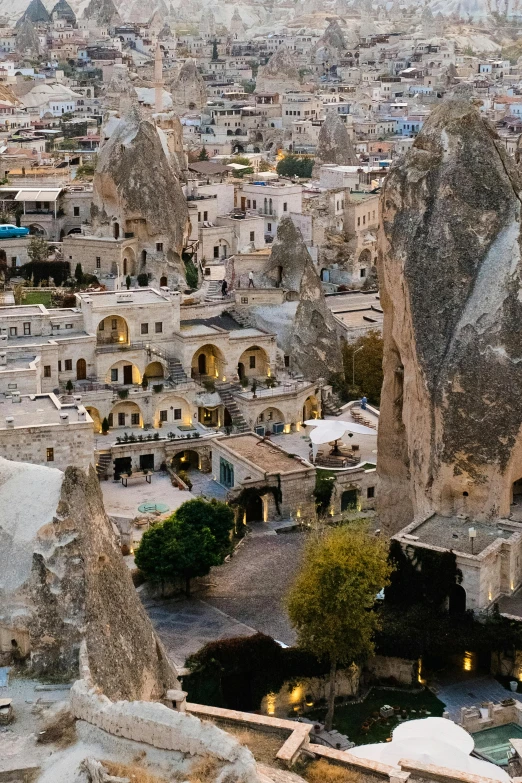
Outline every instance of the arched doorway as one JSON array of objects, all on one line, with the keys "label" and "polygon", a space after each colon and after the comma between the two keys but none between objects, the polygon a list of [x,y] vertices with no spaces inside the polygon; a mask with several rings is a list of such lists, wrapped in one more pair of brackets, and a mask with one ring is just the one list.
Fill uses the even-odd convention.
[{"label": "arched doorway", "polygon": [[318,401],[315,395],[310,395],[305,401],[303,408],[303,421],[311,419],[315,419],[319,418],[319,408]]},{"label": "arched doorway", "polygon": [[352,511],[356,511],[358,503],[358,493],[357,489],[350,489],[344,491],[341,496],[341,512]]},{"label": "arched doorway", "polygon": [[118,240],[120,235],[120,227],[118,222],[115,222],[113,225],[113,235],[114,239]]},{"label": "arched doorway", "polygon": [[124,257],[123,262],[123,275],[125,275],[125,277],[128,273],[128,261],[127,257]]},{"label": "arched doorway", "polygon": [[167,287],[168,283],[167,278],[166,276],[162,276],[160,279],[160,286],[163,287]]},{"label": "arched doorway", "polygon": [[110,426],[114,428],[135,427],[140,427],[144,425],[139,406],[135,403],[126,401],[116,404],[113,408],[110,415],[111,417]]},{"label": "arched doorway", "polygon": [[239,361],[238,366],[238,376],[241,381],[245,376],[245,368],[243,363]]},{"label": "arched doorway", "polygon": [[129,332],[127,322],[121,316],[111,315],[106,317],[98,324],[97,331],[97,345],[114,344],[116,343],[124,345],[129,344]]},{"label": "arched doorway", "polygon": [[191,373],[193,377],[198,376],[207,376],[211,378],[218,378],[223,375],[223,370],[225,366],[224,356],[217,346],[210,344],[206,344],[197,350],[193,356],[191,363]]},{"label": "arched doorway", "polygon": [[86,379],[87,375],[87,367],[86,360],[82,358],[77,360],[76,367],[76,378],[78,381]]},{"label": "arched doorway", "polygon": [[255,495],[257,496],[250,497],[247,502],[245,508],[245,521],[248,523],[255,522],[259,522],[263,521],[263,502],[261,496]]},{"label": "arched doorway", "polygon": [[466,610],[466,591],[461,585],[455,584],[451,589],[449,596],[449,613],[453,615],[464,614]]},{"label": "arched doorway", "polygon": [[173,469],[177,474],[180,471],[199,470],[200,462],[198,451],[190,450],[186,450],[173,456],[171,463]]},{"label": "arched doorway", "polygon": [[239,358],[238,365],[238,374],[240,374],[240,365],[243,366],[243,377],[250,378],[267,378],[270,368],[268,355],[264,349],[255,344],[243,352]]},{"label": "arched doorway", "polygon": [[155,361],[148,364],[144,371],[143,376],[149,380],[156,379],[164,379],[164,366],[159,361]]}]

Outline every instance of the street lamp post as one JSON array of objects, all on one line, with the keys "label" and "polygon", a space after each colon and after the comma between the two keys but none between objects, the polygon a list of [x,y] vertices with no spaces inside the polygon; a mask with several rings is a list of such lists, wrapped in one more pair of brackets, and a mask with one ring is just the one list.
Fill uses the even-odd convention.
[{"label": "street lamp post", "polygon": [[355,350],[354,351],[352,357],[352,386],[355,387],[355,356],[359,351],[363,350],[364,346],[361,346]]}]

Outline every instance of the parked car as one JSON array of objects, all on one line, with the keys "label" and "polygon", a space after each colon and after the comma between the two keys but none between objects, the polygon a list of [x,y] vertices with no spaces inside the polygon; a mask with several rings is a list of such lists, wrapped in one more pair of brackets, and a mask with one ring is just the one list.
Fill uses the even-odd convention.
[{"label": "parked car", "polygon": [[0,238],[4,238],[23,237],[29,235],[29,229],[25,227],[20,227],[15,225],[9,224],[2,224],[0,227]]}]

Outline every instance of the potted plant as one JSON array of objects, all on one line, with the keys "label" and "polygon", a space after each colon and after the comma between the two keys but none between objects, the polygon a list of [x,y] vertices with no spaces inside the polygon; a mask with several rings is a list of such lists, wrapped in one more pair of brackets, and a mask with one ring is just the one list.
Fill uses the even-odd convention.
[{"label": "potted plant", "polygon": [[109,423],[107,417],[103,418],[101,428],[102,426],[102,434],[106,436],[109,430]]},{"label": "potted plant", "polygon": [[71,392],[73,391],[74,387],[72,381],[69,379],[67,382],[66,387],[66,391],[70,393]]}]

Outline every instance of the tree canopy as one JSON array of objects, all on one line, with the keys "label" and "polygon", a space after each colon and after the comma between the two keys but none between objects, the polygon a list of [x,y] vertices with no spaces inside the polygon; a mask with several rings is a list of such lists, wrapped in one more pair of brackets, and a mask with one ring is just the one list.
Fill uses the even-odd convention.
[{"label": "tree canopy", "polygon": [[379,626],[379,619],[374,607],[376,595],[388,582],[391,567],[387,557],[386,543],[365,533],[361,528],[344,526],[327,529],[319,538],[313,536],[306,547],[302,565],[287,597],[287,603],[290,619],[297,632],[299,646],[315,655],[319,659],[330,663],[330,683],[326,727],[332,728],[337,664],[348,665],[364,659],[374,651],[373,638]]},{"label": "tree canopy", "polygon": [[360,337],[352,343],[344,343],[342,351],[345,377],[347,381],[348,395],[351,399],[360,397],[364,394],[372,404],[379,405],[383,378],[383,338],[375,329]]},{"label": "tree canopy", "polygon": [[186,593],[190,595],[190,583],[192,578],[206,575],[211,567],[222,563],[231,546],[230,535],[234,522],[234,513],[226,504],[214,501],[208,502],[201,499],[196,499],[182,504],[173,515],[162,523],[152,526],[143,536],[135,555],[135,562],[138,567],[151,582],[161,585],[162,593],[166,584],[184,579]]},{"label": "tree canopy", "polygon": [[292,177],[297,176],[303,178],[309,178],[312,176],[313,162],[312,158],[303,157],[295,155],[286,155],[283,159],[279,161],[276,168],[277,172],[280,176]]}]

